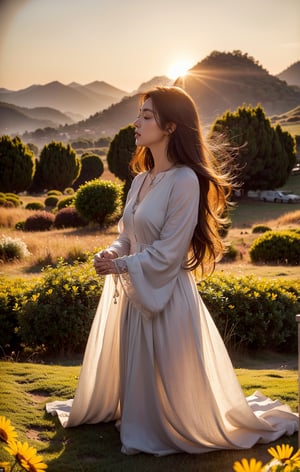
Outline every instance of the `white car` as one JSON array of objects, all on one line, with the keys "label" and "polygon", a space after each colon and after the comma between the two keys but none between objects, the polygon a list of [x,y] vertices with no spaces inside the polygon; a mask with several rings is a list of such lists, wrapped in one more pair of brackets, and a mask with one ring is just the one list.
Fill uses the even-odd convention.
[{"label": "white car", "polygon": [[261,191],[260,194],[260,200],[271,202],[288,203],[296,203],[300,202],[300,196],[298,195],[293,194],[286,191],[273,190],[269,190],[267,191]]}]

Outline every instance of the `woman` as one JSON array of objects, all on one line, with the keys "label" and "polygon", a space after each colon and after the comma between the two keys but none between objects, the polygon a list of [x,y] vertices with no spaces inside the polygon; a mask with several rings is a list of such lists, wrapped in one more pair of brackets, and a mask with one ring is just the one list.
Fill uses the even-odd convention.
[{"label": "woman", "polygon": [[221,338],[197,290],[191,271],[200,266],[203,272],[208,268],[212,269],[224,250],[218,233],[224,222],[222,218],[230,191],[230,183],[204,148],[195,104],[183,90],[175,87],[160,87],[144,95],[139,115],[135,122],[137,151],[131,166],[137,174],[129,191],[123,216],[119,225],[119,237],[110,247],[95,256],[94,266],[99,275],[108,275],[89,337],[78,387],[70,412],[57,402],[48,406],[48,411],[56,410],[64,426],[68,427],[86,423],[116,420],[119,428],[123,452],[127,454],[142,452],[163,455],[177,452],[200,453],[212,450],[248,448],[257,442],[273,441],[285,433],[292,434],[297,430],[298,418],[289,408],[257,394],[246,400],[244,396]]}]

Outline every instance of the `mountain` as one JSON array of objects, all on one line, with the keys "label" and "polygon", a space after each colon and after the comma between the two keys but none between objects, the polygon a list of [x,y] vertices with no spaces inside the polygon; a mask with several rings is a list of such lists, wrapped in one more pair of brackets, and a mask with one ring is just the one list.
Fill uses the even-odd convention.
[{"label": "mountain", "polygon": [[267,115],[281,114],[295,107],[300,104],[300,91],[288,85],[276,77],[271,75],[251,57],[238,51],[230,53],[215,51],[188,71],[186,77],[175,80],[175,85],[181,86],[193,97],[199,110],[201,119],[205,123],[211,123],[216,117],[221,115],[228,110],[234,111],[239,106],[246,105],[255,106],[261,103]]},{"label": "mountain", "polygon": [[0,102],[0,134],[20,134],[26,131],[32,131],[38,128],[51,127],[57,127],[60,125],[70,124],[73,120],[68,116],[55,109],[46,107],[30,108],[19,107],[11,104]]},{"label": "mountain", "polygon": [[[300,103],[300,92],[296,87],[288,85],[277,77],[271,75],[256,61],[251,57],[238,51],[228,53],[215,51],[189,70],[186,76],[175,81],[175,85],[180,86],[189,92],[194,99],[204,126],[210,126],[214,120],[228,110],[234,111],[238,107],[245,104],[255,106],[259,103],[264,107],[266,114],[270,116],[283,114],[297,107]],[[127,96],[117,103],[111,105],[107,108],[98,112],[86,119],[60,129],[56,139],[70,141],[82,137],[96,139],[102,136],[112,136],[122,128],[133,122],[138,112],[139,93]],[[34,133],[25,135],[24,139],[34,142],[37,137]],[[151,87],[154,79],[156,86],[157,82],[155,78],[141,86],[142,90]],[[43,136],[39,133],[38,137],[46,142],[48,138],[46,131]],[[78,84],[71,84],[76,89]],[[51,135],[51,139],[55,139],[55,136]]]},{"label": "mountain", "polygon": [[297,61],[297,62],[293,64],[276,76],[280,79],[284,81],[289,85],[294,85],[300,87],[300,61]]},{"label": "mountain", "polygon": [[146,82],[142,83],[139,87],[133,94],[146,92],[148,90],[157,86],[168,86],[172,85],[174,81],[166,76],[156,76]]},{"label": "mountain", "polygon": [[81,118],[87,117],[92,114],[108,107],[113,103],[119,102],[123,96],[128,95],[128,93],[102,82],[95,82],[85,85],[75,84],[65,85],[57,81],[54,81],[44,85],[33,85],[27,88],[16,91],[9,91],[4,89],[0,89],[0,101],[23,107],[52,107],[64,113],[80,114]]}]

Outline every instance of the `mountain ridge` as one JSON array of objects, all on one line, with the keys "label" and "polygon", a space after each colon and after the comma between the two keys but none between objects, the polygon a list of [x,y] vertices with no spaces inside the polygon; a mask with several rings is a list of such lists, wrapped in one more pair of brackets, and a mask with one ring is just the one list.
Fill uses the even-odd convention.
[{"label": "mountain ridge", "polygon": [[[202,122],[205,126],[210,125],[215,118],[228,110],[234,111],[238,106],[246,105],[255,106],[261,104],[269,116],[282,114],[294,108],[300,104],[300,89],[271,74],[252,57],[239,51],[225,52],[214,51],[189,70],[187,75],[183,78],[179,78],[174,82],[164,76],[155,77],[144,83],[132,94],[126,93],[114,103],[110,102],[104,109],[99,108],[87,117],[82,117],[75,123],[59,127],[58,139],[67,141],[81,137],[96,138],[103,136],[112,136],[122,128],[133,122],[137,113],[139,96],[145,89],[158,85],[167,85],[174,84],[180,86],[189,92],[193,98],[199,111]],[[81,90],[81,98],[84,94],[87,100],[93,98],[93,93],[102,91],[101,86],[107,86],[106,93],[112,92],[113,87],[101,81],[94,81],[84,85],[73,82],[67,86],[77,93]],[[36,137],[34,132],[25,134],[26,139],[33,141]],[[60,86],[58,81],[50,82],[52,88],[56,89]],[[39,132],[39,139],[46,141],[47,135]],[[34,84],[33,89],[36,94],[38,90]],[[0,88],[0,101],[3,95]],[[55,135],[55,130],[53,130],[51,136]],[[125,91],[120,91],[121,96]]]}]

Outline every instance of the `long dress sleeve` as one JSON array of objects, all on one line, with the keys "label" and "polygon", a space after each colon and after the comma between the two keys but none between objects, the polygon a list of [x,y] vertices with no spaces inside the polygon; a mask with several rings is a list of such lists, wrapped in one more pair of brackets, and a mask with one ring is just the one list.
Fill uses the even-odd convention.
[{"label": "long dress sleeve", "polygon": [[[173,184],[167,191],[167,195],[160,195],[168,199],[164,208],[165,213],[162,224],[156,226],[157,237],[152,241],[135,241],[135,252],[121,258],[126,264],[128,273],[121,275],[122,284],[129,299],[142,313],[145,317],[150,318],[159,314],[167,304],[172,294],[179,272],[183,270],[192,237],[197,221],[199,198],[200,193],[198,180],[194,172],[185,168],[174,176]],[[151,204],[146,196],[135,214],[125,214],[125,218],[133,218],[138,234],[140,227],[145,227],[149,219],[155,224],[155,213],[159,211],[153,200],[156,196],[151,195]],[[124,233],[119,236],[124,242]],[[157,216],[161,221],[161,214]],[[161,198],[158,193],[157,198]]]}]

